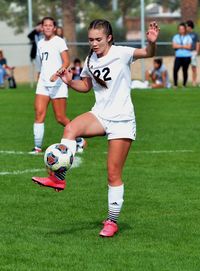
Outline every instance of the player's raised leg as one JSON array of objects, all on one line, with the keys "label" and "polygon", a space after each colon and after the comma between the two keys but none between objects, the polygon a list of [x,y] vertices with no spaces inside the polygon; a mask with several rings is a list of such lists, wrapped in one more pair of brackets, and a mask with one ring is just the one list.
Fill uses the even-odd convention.
[{"label": "player's raised leg", "polygon": [[[99,121],[92,113],[88,112],[79,116],[72,121],[65,127],[63,137],[61,141],[61,143],[68,147],[71,151],[73,155],[74,156],[75,156],[76,150],[76,138],[82,135],[82,136],[89,137],[103,135],[105,134],[105,131],[103,127]],[[56,190],[62,190],[64,189],[66,184],[65,182],[65,178],[66,172],[55,171],[53,175],[51,174],[47,177],[31,177],[34,182],[44,186],[53,188]],[[59,181],[55,184],[54,184],[56,180]]]},{"label": "player's raised leg", "polygon": [[[59,123],[64,126],[66,126],[70,121],[66,116],[66,114],[67,102],[65,98],[58,98],[56,99],[52,99],[52,103],[55,117],[58,123]],[[76,152],[77,152],[81,153],[87,144],[85,139],[81,137],[77,137],[76,140]]]}]

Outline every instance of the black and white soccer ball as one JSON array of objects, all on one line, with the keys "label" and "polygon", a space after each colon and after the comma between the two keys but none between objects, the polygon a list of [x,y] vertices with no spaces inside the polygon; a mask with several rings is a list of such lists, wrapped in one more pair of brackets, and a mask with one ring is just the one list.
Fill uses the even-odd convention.
[{"label": "black and white soccer ball", "polygon": [[72,165],[73,161],[73,155],[69,148],[63,144],[59,143],[57,143],[48,147],[45,152],[44,157],[44,162],[47,167],[48,168],[52,171],[65,170],[69,170]]}]

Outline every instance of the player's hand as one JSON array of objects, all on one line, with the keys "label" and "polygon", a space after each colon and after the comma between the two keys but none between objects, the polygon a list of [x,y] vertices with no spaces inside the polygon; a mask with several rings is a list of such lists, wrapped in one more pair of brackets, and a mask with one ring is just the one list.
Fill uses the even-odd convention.
[{"label": "player's hand", "polygon": [[65,84],[70,85],[70,83],[72,80],[73,73],[71,69],[69,68],[67,69],[62,69],[64,70],[59,69],[56,74],[59,78],[60,77]]},{"label": "player's hand", "polygon": [[50,78],[51,83],[52,82],[55,82],[58,78],[59,77],[55,74],[53,74]]},{"label": "player's hand", "polygon": [[157,41],[160,30],[160,28],[159,28],[157,23],[154,21],[153,23],[152,21],[149,25],[148,31],[147,31],[146,35],[147,41],[151,42],[153,43]]},{"label": "player's hand", "polygon": [[64,74],[66,69],[62,67],[57,71],[57,72],[50,77],[50,81],[53,82],[54,82],[60,77],[61,77],[62,74]]}]

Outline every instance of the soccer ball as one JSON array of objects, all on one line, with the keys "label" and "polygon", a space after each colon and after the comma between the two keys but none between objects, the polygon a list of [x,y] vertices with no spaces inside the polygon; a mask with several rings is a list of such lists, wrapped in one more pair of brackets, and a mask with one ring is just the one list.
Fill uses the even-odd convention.
[{"label": "soccer ball", "polygon": [[72,165],[73,161],[73,155],[69,148],[63,144],[59,143],[57,143],[48,147],[45,152],[44,157],[44,162],[47,167],[48,168],[53,171],[57,171],[60,170],[65,171],[69,170]]}]

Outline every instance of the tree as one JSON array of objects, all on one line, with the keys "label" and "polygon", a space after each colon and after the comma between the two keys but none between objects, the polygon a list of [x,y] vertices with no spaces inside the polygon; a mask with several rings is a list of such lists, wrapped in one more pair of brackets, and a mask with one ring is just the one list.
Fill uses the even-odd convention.
[{"label": "tree", "polygon": [[[76,23],[75,10],[76,2],[75,0],[71,0],[65,1],[67,0],[62,0],[62,6],[63,14],[62,14],[64,30],[64,35],[68,41],[72,42],[76,42]],[[74,59],[76,56],[77,58],[77,48],[75,45],[71,45],[69,49],[70,49],[69,51],[71,59]]]},{"label": "tree", "polygon": [[[0,5],[1,7],[0,12],[0,16],[1,20],[3,20],[10,26],[14,28],[16,33],[24,32],[23,31],[26,26],[27,28],[28,22],[28,13],[27,0],[0,0]],[[32,13],[33,21],[33,25],[36,25],[38,22],[40,20],[48,14],[48,16],[51,16],[57,20],[60,18],[59,9],[61,9],[61,4],[59,0],[52,1],[50,0],[35,0],[33,1],[32,2],[32,7],[33,15]]]},{"label": "tree", "polygon": [[181,13],[182,19],[183,21],[192,20],[195,22],[197,21],[198,9],[198,2],[200,1],[196,0],[181,0]]},{"label": "tree", "polygon": [[139,7],[140,5],[140,1],[138,0],[133,1],[131,0],[119,0],[119,5],[122,16],[122,21],[124,26],[125,24],[125,17],[126,17],[129,10],[131,10],[131,8],[135,7]]}]

